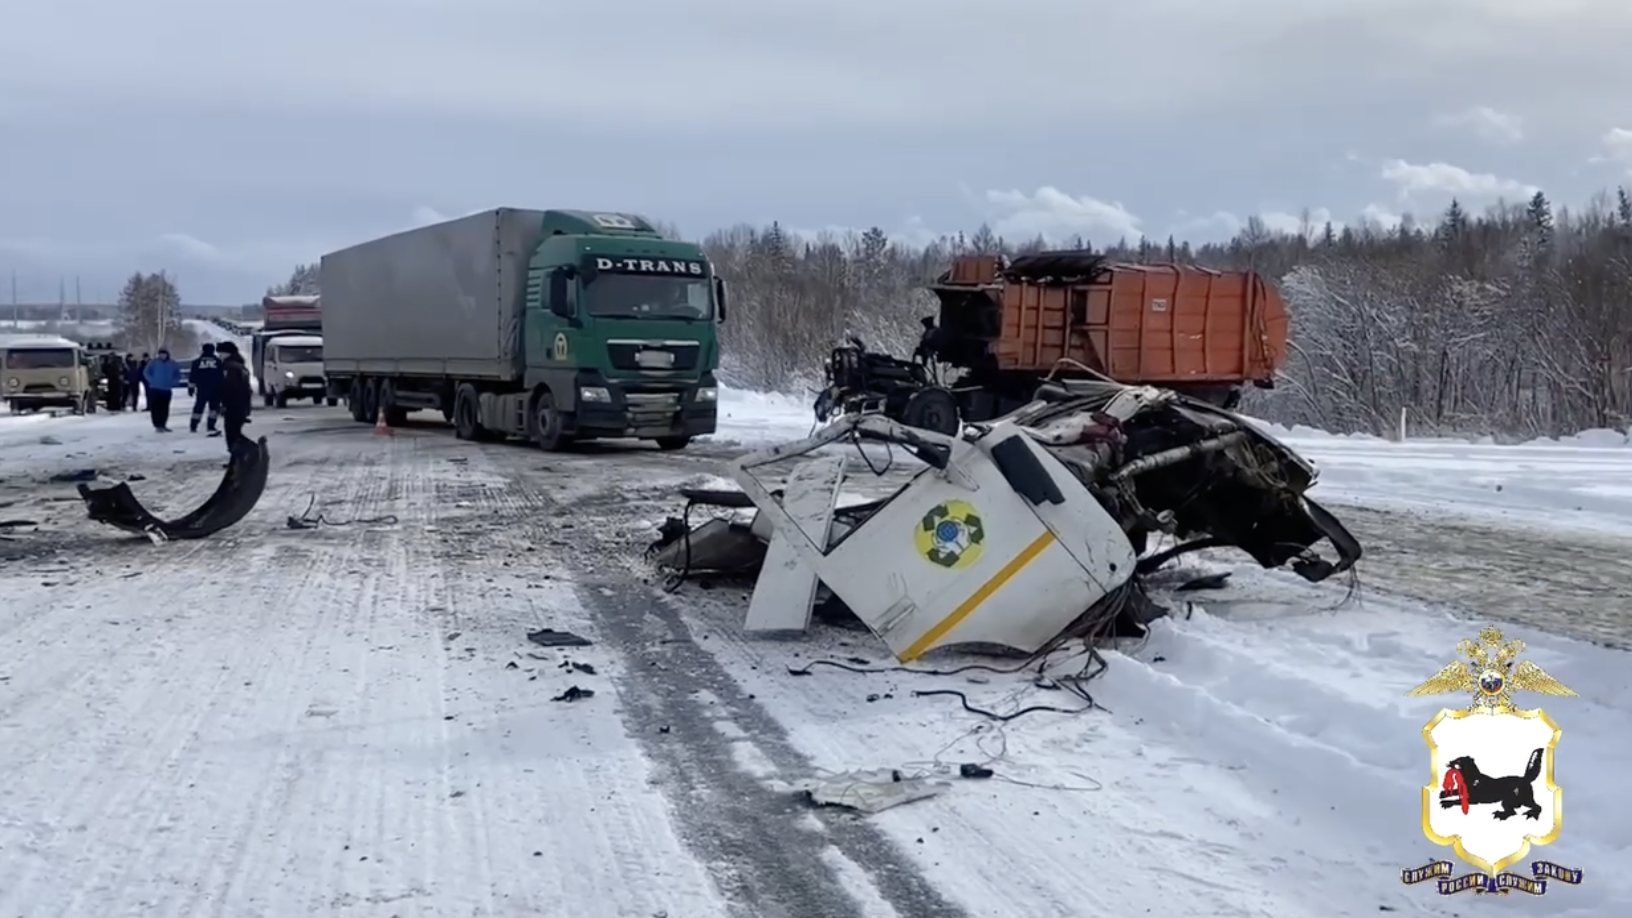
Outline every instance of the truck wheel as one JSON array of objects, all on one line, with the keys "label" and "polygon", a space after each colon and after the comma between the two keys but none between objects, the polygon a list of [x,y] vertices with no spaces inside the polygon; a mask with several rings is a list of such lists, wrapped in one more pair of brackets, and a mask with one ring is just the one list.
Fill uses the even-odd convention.
[{"label": "truck wheel", "polygon": [[378,380],[368,379],[361,382],[363,423],[376,423],[378,407]]},{"label": "truck wheel", "polygon": [[279,391],[275,397],[275,404],[277,408],[286,408],[288,404],[288,397],[285,391]]},{"label": "truck wheel", "polygon": [[657,438],[656,443],[659,449],[665,451],[672,451],[686,448],[690,444],[692,437],[687,435],[665,437]]},{"label": "truck wheel", "polygon": [[97,413],[97,401],[93,395],[88,394],[83,397],[83,406],[82,413],[88,415]]},{"label": "truck wheel", "polygon": [[455,396],[454,417],[455,434],[458,439],[479,442],[485,442],[493,439],[492,434],[480,422],[480,410],[479,395],[474,386],[467,383],[460,386]]},{"label": "truck wheel", "polygon": [[918,391],[909,398],[902,412],[901,422],[907,426],[951,436],[959,431],[957,404],[952,394],[944,388],[933,387]]},{"label": "truck wheel", "polygon": [[339,399],[334,397],[329,397],[323,400],[328,407],[335,407],[338,405]]},{"label": "truck wheel", "polygon": [[275,402],[275,395],[269,390],[264,393],[263,399],[265,407],[272,407]]},{"label": "truck wheel", "polygon": [[557,407],[552,393],[545,391],[539,394],[534,403],[535,442],[545,451],[559,451],[572,445],[572,437],[563,433],[565,426],[565,420],[562,413]]}]

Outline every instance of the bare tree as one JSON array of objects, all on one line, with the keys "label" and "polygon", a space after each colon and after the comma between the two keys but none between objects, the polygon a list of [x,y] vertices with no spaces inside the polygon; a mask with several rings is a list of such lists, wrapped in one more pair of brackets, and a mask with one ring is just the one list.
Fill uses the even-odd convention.
[{"label": "bare tree", "polygon": [[179,351],[189,350],[192,342],[182,327],[180,293],[174,281],[165,271],[145,274],[136,271],[124,284],[118,299],[122,340],[127,348],[151,353],[162,347],[170,347]]}]

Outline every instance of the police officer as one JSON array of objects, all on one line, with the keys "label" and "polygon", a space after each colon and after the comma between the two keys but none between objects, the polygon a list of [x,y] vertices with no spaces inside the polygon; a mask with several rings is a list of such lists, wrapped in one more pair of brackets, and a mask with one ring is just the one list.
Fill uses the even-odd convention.
[{"label": "police officer", "polygon": [[230,452],[239,440],[243,439],[242,428],[248,423],[252,399],[252,389],[249,371],[236,345],[231,342],[223,342],[216,349],[221,357],[222,376],[219,399],[226,444]]},{"label": "police officer", "polygon": [[206,429],[209,436],[218,436],[217,424],[221,408],[221,386],[224,374],[221,358],[216,355],[216,346],[212,343],[204,343],[202,347],[200,356],[191,363],[188,385],[194,400],[190,420],[190,432],[198,433],[200,421],[207,415]]}]

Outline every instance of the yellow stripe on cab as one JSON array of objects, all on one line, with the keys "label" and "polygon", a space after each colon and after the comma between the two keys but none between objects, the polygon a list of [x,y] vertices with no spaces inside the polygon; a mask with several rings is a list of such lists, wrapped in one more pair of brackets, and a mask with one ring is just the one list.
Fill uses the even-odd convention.
[{"label": "yellow stripe on cab", "polygon": [[983,603],[1031,562],[1057,539],[1051,530],[1046,530],[1022,550],[948,615],[926,632],[900,655],[901,662],[909,662],[923,655],[976,610]]}]

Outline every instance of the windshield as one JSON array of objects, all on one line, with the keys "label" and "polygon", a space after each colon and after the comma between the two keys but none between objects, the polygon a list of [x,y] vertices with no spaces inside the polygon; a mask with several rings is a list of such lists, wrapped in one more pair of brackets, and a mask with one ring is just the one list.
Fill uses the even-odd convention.
[{"label": "windshield", "polygon": [[598,275],[585,289],[589,314],[596,317],[707,319],[713,317],[712,290],[709,278],[630,274],[605,272]]},{"label": "windshield", "polygon": [[322,363],[322,346],[281,346],[277,350],[277,360],[282,363]]},{"label": "windshield", "polygon": [[69,348],[30,348],[28,349],[10,349],[5,352],[5,368],[12,371],[72,368],[77,364],[76,351]]}]

